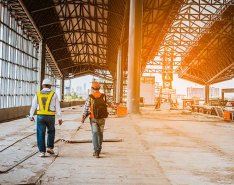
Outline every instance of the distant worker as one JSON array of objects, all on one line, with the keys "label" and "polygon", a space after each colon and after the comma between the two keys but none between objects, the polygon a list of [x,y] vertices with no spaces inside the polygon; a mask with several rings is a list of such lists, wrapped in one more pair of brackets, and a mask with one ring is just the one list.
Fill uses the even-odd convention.
[{"label": "distant worker", "polygon": [[99,92],[100,88],[100,84],[97,82],[93,82],[91,87],[93,93],[89,95],[89,97],[86,101],[84,107],[82,116],[81,121],[83,124],[88,115],[90,116],[90,122],[92,133],[92,141],[94,149],[93,157],[99,158],[99,154],[100,154],[102,149],[103,135],[105,123],[105,118],[109,117],[108,116],[107,107],[106,95]]},{"label": "distant worker", "polygon": [[36,109],[37,109],[37,121],[36,119],[37,125],[37,145],[40,153],[39,157],[44,157],[46,152],[45,137],[46,127],[47,129],[47,152],[50,154],[54,154],[54,149],[53,151],[54,146],[55,132],[55,115],[57,112],[59,126],[60,125],[62,124],[61,114],[61,110],[60,105],[57,94],[52,90],[51,89],[52,84],[50,79],[44,79],[42,85],[43,85],[43,89],[42,90],[37,92],[32,102],[29,119],[34,122],[34,118],[33,116]]},{"label": "distant worker", "polygon": [[161,102],[159,101],[161,101],[160,97],[157,97],[155,103],[155,109],[159,109],[161,104]]}]

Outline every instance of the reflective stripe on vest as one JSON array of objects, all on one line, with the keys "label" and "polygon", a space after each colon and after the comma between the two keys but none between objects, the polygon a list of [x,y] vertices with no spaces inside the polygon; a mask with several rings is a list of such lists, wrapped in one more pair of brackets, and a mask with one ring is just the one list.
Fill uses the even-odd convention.
[{"label": "reflective stripe on vest", "polygon": [[[39,110],[37,110],[37,115],[55,115],[55,111],[50,111],[49,108],[52,98],[55,92],[53,91],[52,91],[48,94],[43,94],[39,91],[38,90],[37,95],[39,106]],[[46,102],[44,106],[43,104],[43,101],[41,100],[44,98],[46,98]]]}]

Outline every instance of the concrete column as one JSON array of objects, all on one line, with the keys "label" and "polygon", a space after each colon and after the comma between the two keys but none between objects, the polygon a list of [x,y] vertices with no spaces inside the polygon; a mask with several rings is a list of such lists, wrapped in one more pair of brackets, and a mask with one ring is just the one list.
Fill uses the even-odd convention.
[{"label": "concrete column", "polygon": [[123,84],[124,80],[124,59],[123,54],[122,52],[122,57],[120,58],[122,58],[121,62],[122,60],[121,65],[121,73],[120,88],[120,102],[123,102],[123,88],[124,82]]},{"label": "concrete column", "polygon": [[116,79],[113,79],[113,92],[112,90],[113,96],[113,102],[116,102],[116,88],[117,90],[116,83]]},{"label": "concrete column", "polygon": [[40,44],[39,42],[39,72],[38,70],[39,79],[38,90],[42,89],[42,81],[44,80],[45,76],[45,58],[46,48],[46,44],[44,40],[41,40]]},{"label": "concrete column", "polygon": [[124,59],[124,52],[123,54],[124,50],[123,45],[121,48],[121,63],[120,78],[121,76],[120,81],[120,102],[123,102],[123,88],[124,82],[123,84],[124,80],[124,65],[125,61],[123,61],[127,59]]},{"label": "concrete column", "polygon": [[224,101],[224,92],[222,90],[222,97],[221,98],[223,103]]},{"label": "concrete column", "polygon": [[64,99],[64,79],[63,77],[60,81],[60,93],[61,101],[65,100]]},{"label": "concrete column", "polygon": [[205,84],[205,103],[208,104],[209,102],[210,86],[208,83],[206,86]]},{"label": "concrete column", "polygon": [[123,73],[121,73],[122,69],[122,48],[120,47],[118,51],[117,64],[116,80],[116,103],[120,103],[121,99],[120,100],[121,90],[121,82],[122,78],[121,74]]},{"label": "concrete column", "polygon": [[[120,88],[120,102],[124,101],[123,100],[123,84],[124,86],[123,81],[124,81],[123,70],[121,70],[121,75]],[[121,66],[123,67],[123,65]],[[122,68],[122,69],[123,69],[124,68]]]},{"label": "concrete column", "polygon": [[128,113],[139,113],[140,91],[140,58],[142,42],[142,23],[143,5],[143,1],[141,0],[130,0],[130,7],[129,28],[129,36],[128,57],[128,71],[127,92],[127,103]]}]

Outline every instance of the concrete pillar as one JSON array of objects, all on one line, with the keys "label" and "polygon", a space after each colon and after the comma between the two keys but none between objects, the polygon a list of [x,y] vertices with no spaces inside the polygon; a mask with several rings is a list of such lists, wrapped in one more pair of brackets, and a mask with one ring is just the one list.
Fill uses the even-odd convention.
[{"label": "concrete pillar", "polygon": [[[121,71],[121,75],[120,88],[120,102],[123,102],[123,84],[124,86],[123,81],[124,81],[123,70]],[[123,69],[123,68],[122,67],[122,69]]]},{"label": "concrete pillar", "polygon": [[112,90],[113,96],[113,102],[116,102],[116,88],[117,90],[116,83],[116,79],[113,79],[113,90],[112,88],[113,92]]},{"label": "concrete pillar", "polygon": [[65,100],[64,99],[64,79],[63,77],[60,81],[60,93],[61,101]]},{"label": "concrete pillar", "polygon": [[45,76],[45,58],[46,48],[46,44],[44,40],[41,40],[40,44],[39,42],[39,72],[38,70],[39,79],[38,90],[42,89],[42,81],[44,80]]},{"label": "concrete pillar", "polygon": [[123,54],[122,52],[122,56],[121,59],[122,57],[121,64],[121,73],[120,88],[120,102],[123,102],[123,93],[124,79],[124,59]]},{"label": "concrete pillar", "polygon": [[130,0],[130,7],[129,28],[129,36],[128,57],[128,71],[127,92],[127,103],[128,113],[139,113],[140,95],[140,58],[142,42],[142,23],[143,5],[143,1],[141,0]]},{"label": "concrete pillar", "polygon": [[222,90],[222,97],[221,98],[223,103],[224,101],[224,92]]},{"label": "concrete pillar", "polygon": [[124,50],[123,46],[121,46],[121,63],[120,78],[121,76],[120,81],[120,103],[123,102],[123,92],[124,88],[123,90],[124,80],[124,65],[125,61],[124,60],[128,61],[126,59],[125,57],[124,59],[124,52],[123,54]]},{"label": "concrete pillar", "polygon": [[208,84],[206,85],[205,86],[205,104],[209,104],[209,99],[210,89],[210,85]]},{"label": "concrete pillar", "polygon": [[120,103],[121,99],[120,94],[121,96],[121,88],[122,74],[121,70],[122,72],[122,48],[120,47],[118,51],[117,64],[116,80],[116,103]]}]

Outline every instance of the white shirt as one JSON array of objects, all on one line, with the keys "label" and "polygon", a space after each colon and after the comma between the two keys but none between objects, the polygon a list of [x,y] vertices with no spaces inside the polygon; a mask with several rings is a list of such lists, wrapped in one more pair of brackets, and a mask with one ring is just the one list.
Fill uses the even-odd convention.
[{"label": "white shirt", "polygon": [[[55,92],[50,103],[50,110],[52,111],[56,111],[58,118],[60,119],[62,118],[61,113],[60,103],[58,99],[58,97],[56,93]],[[34,113],[36,109],[39,110],[39,106],[37,98],[37,97],[36,93],[33,99],[32,104],[30,111],[30,117],[33,117]],[[47,88],[43,88],[42,91],[51,91],[51,89]]]}]

